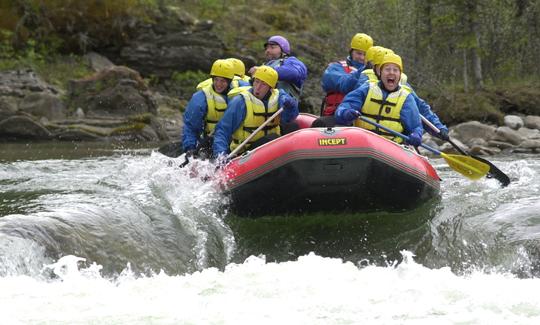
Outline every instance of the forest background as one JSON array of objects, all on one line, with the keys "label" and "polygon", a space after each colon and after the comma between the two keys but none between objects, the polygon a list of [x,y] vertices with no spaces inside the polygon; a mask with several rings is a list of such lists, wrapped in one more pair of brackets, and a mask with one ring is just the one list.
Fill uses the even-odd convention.
[{"label": "forest background", "polygon": [[[348,53],[351,36],[359,32],[370,34],[377,44],[390,48],[403,57],[405,70],[410,82],[420,95],[427,100],[446,123],[452,124],[470,120],[501,123],[503,116],[510,113],[540,115],[540,67],[538,56],[540,49],[540,0],[336,0],[258,1],[236,0],[30,0],[0,0],[0,70],[32,68],[48,82],[64,88],[69,79],[83,77],[92,73],[79,58],[89,51],[97,52],[126,43],[136,37],[140,24],[168,24],[162,12],[175,12],[178,18],[193,22],[212,20],[212,32],[218,36],[227,57],[253,58],[262,63],[263,45],[269,35],[281,34],[289,38],[294,54],[308,65],[310,83],[308,92],[313,98],[321,99],[320,78],[328,63],[344,58]],[[181,97],[185,105],[196,84],[207,77],[208,69],[172,69],[168,78],[143,72],[143,76],[149,85],[172,91],[176,86],[188,89]],[[316,101],[312,100],[313,105],[302,105],[302,110],[318,113]]]}]

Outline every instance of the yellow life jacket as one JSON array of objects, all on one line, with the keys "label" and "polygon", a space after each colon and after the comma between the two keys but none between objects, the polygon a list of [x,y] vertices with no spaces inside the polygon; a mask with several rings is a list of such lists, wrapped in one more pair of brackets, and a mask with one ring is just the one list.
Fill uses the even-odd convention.
[{"label": "yellow life jacket", "polygon": [[400,85],[406,85],[408,80],[408,78],[406,74],[402,73],[401,74],[400,81]]},{"label": "yellow life jacket", "polygon": [[372,69],[366,69],[361,72],[361,73],[365,75],[369,78],[369,81],[373,82],[378,81],[378,77],[376,75],[374,70]]},{"label": "yellow life jacket", "polygon": [[[264,103],[249,91],[243,91],[239,93],[244,97],[244,99],[246,106],[246,116],[240,127],[233,133],[230,148],[231,152],[241,143],[250,136],[250,134],[254,131],[268,119],[272,115],[278,110],[278,104],[279,90],[273,89],[269,99],[268,100],[268,106],[265,107]],[[264,136],[270,134],[276,134],[280,135],[280,127],[279,129],[280,119],[278,116],[259,132],[248,142],[244,148],[248,149],[252,143]]]},{"label": "yellow life jacket", "polygon": [[236,96],[245,91],[247,91],[253,87],[251,86],[242,86],[231,89],[227,94],[229,100]]},{"label": "yellow life jacket", "polygon": [[[403,133],[404,128],[401,122],[400,115],[401,110],[406,99],[410,92],[401,86],[395,91],[388,94],[387,98],[383,100],[383,92],[379,86],[378,82],[370,82],[370,87],[363,105],[361,109],[363,116],[397,132]],[[354,125],[363,128],[373,131],[378,134],[383,136],[398,143],[402,143],[403,139],[395,136],[390,133],[376,127],[371,124],[358,119],[354,121]]]},{"label": "yellow life jacket", "polygon": [[216,125],[223,115],[227,107],[227,100],[226,96],[224,96],[214,91],[212,84],[209,85],[201,89],[205,95],[207,104],[207,110],[205,128],[205,135],[213,134]]},{"label": "yellow life jacket", "polygon": [[212,85],[212,78],[209,78],[199,83],[196,88],[197,90],[201,90],[206,87],[210,85]]}]

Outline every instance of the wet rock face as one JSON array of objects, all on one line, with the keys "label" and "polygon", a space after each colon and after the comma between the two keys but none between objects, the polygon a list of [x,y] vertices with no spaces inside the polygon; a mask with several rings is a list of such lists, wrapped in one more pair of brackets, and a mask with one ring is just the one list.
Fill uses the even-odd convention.
[{"label": "wet rock face", "polygon": [[[155,117],[157,106],[152,94],[138,73],[126,67],[110,67],[99,72],[88,78],[71,81],[67,101],[62,100],[55,89],[40,79],[31,71],[10,71],[0,73],[3,87],[0,96],[0,140],[20,140],[24,139],[39,140],[59,140],[74,141],[87,140],[150,141],[168,140],[169,136],[159,120]],[[71,105],[71,111],[66,108],[66,103]]]},{"label": "wet rock face", "polygon": [[144,76],[154,76],[162,78],[169,78],[172,72],[177,71],[181,72],[191,70],[209,71],[214,60],[225,57],[225,45],[211,29],[217,28],[212,21],[199,21],[174,7],[164,7],[160,11],[154,19],[158,24],[137,25],[132,35],[136,35],[124,44],[114,48],[107,48],[99,49],[98,52],[103,54],[116,64],[128,66],[138,71]]},{"label": "wet rock face", "polygon": [[152,33],[144,34],[139,37],[120,49],[120,50],[112,59],[118,63],[129,66],[139,71],[145,76],[153,75],[162,78],[170,78],[172,71],[181,71],[194,70],[209,71],[212,64],[216,59],[224,56],[224,44],[218,39],[216,35],[210,32],[175,32],[164,35],[156,35]]},{"label": "wet rock face", "polygon": [[101,71],[90,77],[85,79],[70,81],[68,88],[68,95],[71,107],[74,111],[78,108],[82,108],[87,117],[104,116],[127,116],[148,113],[155,114],[158,110],[155,102],[152,98],[151,94],[138,72],[129,68],[120,66],[115,66]]},{"label": "wet rock face", "polygon": [[27,69],[29,70],[16,70],[4,71],[0,73],[0,96],[10,96],[22,98],[27,94],[31,92],[45,92],[55,94],[59,93],[58,89],[48,84],[38,77],[33,70]]}]

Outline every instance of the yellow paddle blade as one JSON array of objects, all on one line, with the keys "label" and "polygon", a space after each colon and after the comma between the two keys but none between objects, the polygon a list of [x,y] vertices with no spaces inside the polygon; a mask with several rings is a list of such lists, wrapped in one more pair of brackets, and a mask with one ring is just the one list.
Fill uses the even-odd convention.
[{"label": "yellow paddle blade", "polygon": [[489,165],[484,163],[469,156],[456,155],[452,155],[441,153],[441,155],[452,169],[460,173],[468,178],[473,180],[477,180],[487,175],[490,169]]}]

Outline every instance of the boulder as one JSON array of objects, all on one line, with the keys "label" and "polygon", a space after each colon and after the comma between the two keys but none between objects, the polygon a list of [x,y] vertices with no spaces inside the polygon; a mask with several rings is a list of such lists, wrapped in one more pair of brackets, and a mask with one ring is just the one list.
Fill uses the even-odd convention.
[{"label": "boulder", "polygon": [[16,101],[10,97],[6,97],[8,96],[4,97],[0,97],[0,121],[1,121],[7,118],[16,114],[17,110],[17,106]]},{"label": "boulder", "polygon": [[517,130],[524,126],[524,122],[522,118],[516,115],[508,115],[504,117],[504,124],[512,129]]},{"label": "boulder", "polygon": [[83,56],[83,58],[91,69],[97,72],[98,71],[109,68],[115,66],[109,59],[95,52],[90,52]]},{"label": "boulder", "polygon": [[515,145],[519,145],[523,140],[523,138],[517,131],[510,128],[506,126],[503,126],[496,129],[495,136],[491,139],[497,141],[508,142]]},{"label": "boulder", "polygon": [[11,70],[0,72],[0,96],[11,96],[22,97],[31,92],[49,92],[55,94],[59,93],[58,89],[46,83],[37,76],[33,70],[29,69],[25,70]]},{"label": "boulder", "polygon": [[7,137],[18,138],[32,139],[41,140],[50,139],[52,135],[44,126],[27,116],[12,116],[0,122],[0,134]]},{"label": "boulder", "polygon": [[133,115],[148,113],[155,114],[157,111],[157,105],[153,99],[151,93],[138,72],[126,67],[116,66],[101,71],[87,78],[79,80],[71,80],[68,86],[70,105],[74,110],[80,108],[85,112],[85,116],[89,117],[104,116],[119,116],[123,117]]},{"label": "boulder", "polygon": [[507,149],[511,149],[515,147],[513,144],[506,142],[493,140],[489,140],[491,141],[488,141],[488,146],[493,147],[495,147],[503,150]]},{"label": "boulder", "polygon": [[501,152],[501,149],[492,147],[480,146],[473,146],[469,151],[470,154],[475,155],[492,155],[497,154]]},{"label": "boulder", "polygon": [[45,117],[50,120],[56,120],[65,118],[67,113],[66,108],[64,104],[59,97],[48,92],[36,92],[25,96],[19,104],[19,110],[33,115],[37,117]]},{"label": "boulder", "polygon": [[534,140],[528,139],[524,141],[518,146],[519,148],[532,149],[536,150],[540,149],[540,140]]},{"label": "boulder", "polygon": [[488,140],[492,138],[495,134],[496,128],[492,126],[483,124],[477,121],[471,121],[469,122],[461,123],[452,128],[450,135],[452,137],[456,137],[464,143],[468,143],[471,139],[476,138],[480,138]]},{"label": "boulder", "polygon": [[524,122],[525,126],[532,129],[536,129],[540,130],[540,116],[530,115],[528,116],[526,116]]},{"label": "boulder", "polygon": [[540,139],[540,130],[536,129],[532,129],[527,127],[523,127],[516,131],[525,139]]}]

